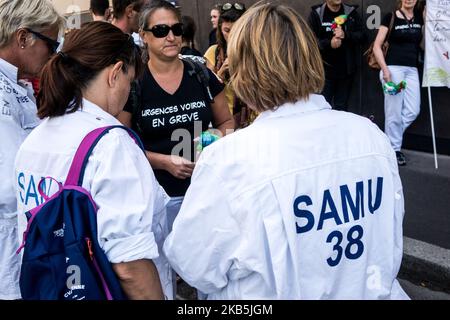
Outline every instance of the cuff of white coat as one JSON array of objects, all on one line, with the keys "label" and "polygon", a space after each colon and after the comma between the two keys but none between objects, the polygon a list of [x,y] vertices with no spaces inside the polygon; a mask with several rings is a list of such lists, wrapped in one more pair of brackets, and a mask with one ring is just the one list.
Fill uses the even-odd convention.
[{"label": "cuff of white coat", "polygon": [[158,257],[158,248],[154,238],[154,234],[150,232],[132,236],[125,238],[111,239],[104,241],[102,247],[108,259],[112,263],[121,263],[134,261],[144,259],[154,259]]}]

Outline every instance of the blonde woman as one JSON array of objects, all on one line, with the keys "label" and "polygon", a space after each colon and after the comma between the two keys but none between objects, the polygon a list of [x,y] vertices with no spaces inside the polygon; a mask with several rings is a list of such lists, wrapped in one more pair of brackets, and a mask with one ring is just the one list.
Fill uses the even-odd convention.
[{"label": "blonde woman", "polygon": [[[380,76],[380,80],[382,84],[393,81],[396,85],[402,81],[406,81],[406,89],[395,95],[390,95],[385,92],[385,132],[389,138],[392,146],[396,152],[399,167],[406,165],[406,159],[401,150],[404,133],[420,113],[420,105],[421,101],[418,68],[420,45],[423,35],[424,18],[417,8],[418,0],[398,0],[397,9],[393,13],[389,13],[384,17],[376,38],[373,50],[378,63],[381,67]],[[386,40],[389,42],[389,47],[386,57],[384,57],[381,47]],[[392,20],[392,29],[388,40],[386,39],[391,23]]]},{"label": "blonde woman", "polygon": [[253,109],[262,113],[252,125],[216,142],[205,150],[195,168],[191,184],[178,217],[164,246],[167,257],[178,274],[190,284],[206,294],[208,299],[408,299],[396,279],[402,256],[402,232],[403,202],[402,189],[394,153],[385,135],[369,120],[350,113],[332,110],[324,98],[316,93],[321,92],[324,82],[324,71],[315,37],[299,14],[289,7],[273,4],[258,4],[248,10],[234,26],[228,48],[231,84],[237,96]]},{"label": "blonde woman", "polygon": [[[20,79],[38,76],[42,68],[59,45],[57,41],[58,34],[63,25],[63,19],[47,0],[0,0],[0,80],[1,84],[0,97],[1,104],[0,111],[0,173],[1,177],[0,190],[0,245],[1,249],[0,258],[0,299],[21,299],[18,282],[19,278],[20,265],[18,257],[15,253],[18,247],[19,239],[17,232],[17,211],[15,187],[16,182],[13,177],[14,160],[19,147],[25,138],[39,123],[33,90],[31,84],[25,85]],[[33,198],[33,190],[29,188],[24,197]]]}]

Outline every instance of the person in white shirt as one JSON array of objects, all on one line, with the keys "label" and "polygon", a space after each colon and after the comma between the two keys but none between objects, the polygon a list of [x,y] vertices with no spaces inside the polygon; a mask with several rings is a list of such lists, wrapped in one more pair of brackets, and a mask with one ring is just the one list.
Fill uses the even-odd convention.
[{"label": "person in white shirt", "polygon": [[190,187],[164,246],[164,251],[174,269],[189,284],[206,294],[208,299],[409,299],[396,280],[402,257],[402,223],[404,212],[404,200],[395,154],[386,136],[368,119],[342,111],[334,111],[322,96],[315,94],[323,89],[324,72],[317,43],[312,32],[298,13],[284,5],[260,4],[251,8],[236,23],[232,31],[228,50],[232,86],[239,98],[261,114],[252,125],[224,138],[205,148],[195,168]]},{"label": "person in white shirt", "polygon": [[18,282],[19,278],[20,264],[15,252],[19,245],[17,231],[17,211],[14,184],[14,160],[18,149],[25,138],[39,123],[32,84],[25,84],[21,79],[38,76],[44,65],[55,51],[58,44],[56,40],[63,25],[63,18],[59,15],[48,1],[42,0],[0,0],[0,138],[0,248],[0,300],[21,298]]},{"label": "person in white shirt", "polygon": [[[128,97],[131,83],[144,67],[131,37],[113,25],[102,22],[92,22],[69,34],[61,51],[48,62],[43,71],[38,102],[39,108],[38,115],[43,121],[26,139],[19,150],[15,161],[17,195],[19,215],[19,232],[26,228],[25,212],[43,202],[35,192],[41,177],[51,177],[63,183],[66,179],[74,155],[83,138],[95,128],[120,124],[115,117],[122,109]],[[83,187],[90,192],[97,207],[98,240],[117,275],[123,289],[129,299],[163,299],[160,280],[153,260],[159,257],[158,246],[154,238],[158,238],[159,217],[165,215],[166,194],[157,182],[144,153],[124,129],[117,128],[112,130],[100,140],[89,158],[83,180]],[[50,196],[57,190],[56,183],[51,184],[50,179],[46,179],[45,192]]]}]

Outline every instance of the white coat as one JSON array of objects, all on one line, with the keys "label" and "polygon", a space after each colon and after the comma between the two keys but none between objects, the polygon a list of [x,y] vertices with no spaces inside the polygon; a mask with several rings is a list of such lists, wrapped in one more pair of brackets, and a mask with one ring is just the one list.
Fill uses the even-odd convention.
[{"label": "white coat", "polygon": [[32,86],[17,81],[18,68],[0,58],[0,182],[0,296],[0,300],[21,299],[18,282],[20,269],[17,256],[14,252],[18,249],[17,232],[17,210],[15,194],[14,161],[17,152],[21,144],[31,130],[39,124]]},{"label": "white coat", "polygon": [[[169,198],[157,182],[150,165],[143,152],[124,129],[113,129],[100,140],[89,159],[83,179],[83,187],[90,192],[98,208],[97,218],[99,243],[111,263],[129,262],[141,259],[153,259],[159,271],[163,290],[168,299],[173,298],[170,267],[162,255],[158,258],[158,242],[162,245],[166,232],[164,219],[165,215],[165,206]],[[26,227],[25,212],[38,205],[43,201],[38,192],[38,184],[42,177],[52,177],[64,184],[75,152],[84,137],[92,130],[101,127],[120,124],[115,118],[94,104],[84,99],[82,108],[76,112],[45,120],[26,139],[18,152],[15,165],[16,171],[15,185],[17,190],[19,226],[20,236]],[[46,195],[50,195],[57,191],[56,183],[47,178],[45,186]]]},{"label": "white coat", "polygon": [[385,135],[369,120],[350,113],[333,111],[322,96],[312,95],[309,101],[283,105],[275,111],[263,112],[251,126],[228,136],[207,147],[201,156],[193,174],[192,182],[173,227],[164,245],[164,250],[175,271],[191,285],[208,295],[207,299],[408,299],[396,279],[402,257],[402,223],[404,212],[404,200],[395,155]]}]

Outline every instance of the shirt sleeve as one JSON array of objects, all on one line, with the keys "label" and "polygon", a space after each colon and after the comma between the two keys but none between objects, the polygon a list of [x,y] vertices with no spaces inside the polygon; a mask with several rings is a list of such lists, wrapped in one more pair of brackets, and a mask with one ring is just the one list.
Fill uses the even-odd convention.
[{"label": "shirt sleeve", "polygon": [[[218,291],[226,286],[228,282],[228,273],[232,264],[235,251],[239,244],[240,234],[239,226],[232,214],[226,191],[220,178],[215,175],[213,169],[205,164],[199,163],[194,171],[191,184],[186,194],[180,211],[174,223],[172,231],[164,244],[164,252],[175,271],[189,284],[207,294]],[[214,192],[214,190],[222,190],[222,192]]]},{"label": "shirt sleeve", "polygon": [[206,52],[205,51],[204,57],[208,62],[214,66],[215,64],[215,53],[217,46],[218,45],[214,45],[210,47],[209,47]]},{"label": "shirt sleeve", "polygon": [[316,37],[318,44],[319,48],[321,51],[326,50],[331,48],[331,39],[327,35],[320,32],[321,26],[320,18],[318,14],[313,10],[312,10],[308,18],[308,23]]},{"label": "shirt sleeve", "polygon": [[392,18],[392,12],[388,13],[383,17],[383,18],[381,22],[381,26],[382,25],[388,28],[390,27],[391,20]]},{"label": "shirt sleeve", "polygon": [[425,24],[423,16],[423,12],[417,12],[416,14],[415,12],[415,17],[417,17],[417,23],[423,26]]},{"label": "shirt sleeve", "polygon": [[114,129],[102,138],[94,150],[89,162],[93,159],[91,170],[94,170],[91,183],[91,193],[98,208],[97,218],[99,243],[111,263],[129,262],[141,259],[153,259],[158,257],[158,249],[152,229],[153,216],[162,208],[158,202],[160,189],[152,170],[143,152],[128,135],[123,129]]},{"label": "shirt sleeve", "polygon": [[359,44],[363,43],[366,37],[366,35],[363,26],[362,20],[356,9],[355,9],[349,18],[352,22],[351,27],[347,28],[345,28],[345,36],[344,40],[345,42],[349,42],[355,44]]},{"label": "shirt sleeve", "polygon": [[394,150],[390,146],[390,142],[388,148],[390,154],[389,161],[390,165],[391,173],[393,177],[394,191],[394,202],[395,200],[394,209],[395,213],[394,214],[395,245],[394,250],[395,254],[393,258],[395,269],[395,275],[399,272],[401,265],[403,254],[403,223],[405,211],[404,200],[404,196],[403,189],[396,158]]},{"label": "shirt sleeve", "polygon": [[[0,145],[0,173],[2,179],[0,185],[0,218],[10,218],[16,215],[17,207],[16,200],[14,167],[15,157],[22,141],[21,136],[20,129],[8,112],[4,112],[3,114],[0,114],[0,136],[2,137]],[[5,108],[5,110],[10,110]]]}]

